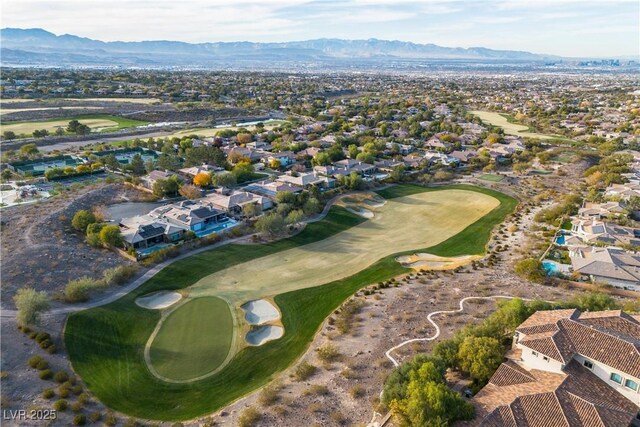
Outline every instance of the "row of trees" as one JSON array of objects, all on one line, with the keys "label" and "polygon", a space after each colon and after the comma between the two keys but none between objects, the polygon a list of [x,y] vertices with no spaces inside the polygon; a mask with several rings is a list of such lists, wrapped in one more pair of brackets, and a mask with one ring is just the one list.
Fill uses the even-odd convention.
[{"label": "row of trees", "polygon": [[73,228],[80,232],[85,233],[87,242],[92,246],[96,247],[107,246],[120,247],[122,244],[122,238],[119,227],[116,225],[103,223],[100,217],[93,212],[86,210],[78,210],[74,215],[71,224]]}]

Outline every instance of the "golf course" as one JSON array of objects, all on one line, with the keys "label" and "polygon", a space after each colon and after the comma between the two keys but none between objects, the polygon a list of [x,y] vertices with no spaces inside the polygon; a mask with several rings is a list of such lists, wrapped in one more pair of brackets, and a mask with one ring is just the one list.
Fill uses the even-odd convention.
[{"label": "golf course", "polygon": [[[264,244],[231,244],[193,255],[170,264],[141,286],[115,302],[69,315],[65,330],[65,341],[74,369],[102,402],[116,410],[137,417],[170,421],[190,419],[216,410],[271,381],[277,373],[287,368],[303,354],[325,318],[359,288],[411,271],[395,259],[399,256],[425,252],[441,258],[483,254],[492,229],[516,208],[516,200],[496,191],[465,185],[454,185],[436,188],[402,185],[359,196],[364,208],[357,210],[338,202],[322,220],[308,224],[303,231],[291,237]],[[248,323],[247,306],[263,310],[264,321]],[[270,339],[250,340],[249,335],[260,334],[260,328],[272,328]],[[163,304],[149,304],[153,295],[161,295]]]},{"label": "golf course", "polygon": [[115,116],[105,115],[89,115],[85,116],[73,116],[47,120],[35,121],[13,122],[9,121],[3,122],[0,128],[0,132],[5,132],[10,131],[19,136],[30,136],[35,130],[46,130],[53,134],[57,129],[61,129],[65,130],[71,120],[78,120],[81,124],[85,124],[90,128],[92,132],[111,131],[124,128],[134,127],[140,125],[147,124],[144,122]]},{"label": "golf course", "polygon": [[547,140],[556,139],[565,139],[565,137],[558,135],[551,135],[531,132],[531,129],[527,126],[511,122],[508,115],[495,112],[485,111],[470,111],[470,113],[480,118],[483,122],[503,128],[505,133],[510,135]]}]

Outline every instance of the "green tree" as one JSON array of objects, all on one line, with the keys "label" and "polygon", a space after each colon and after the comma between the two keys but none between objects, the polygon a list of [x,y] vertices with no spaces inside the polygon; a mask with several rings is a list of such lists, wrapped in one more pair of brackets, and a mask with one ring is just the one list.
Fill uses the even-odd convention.
[{"label": "green tree", "polygon": [[202,146],[186,149],[185,154],[185,164],[188,166],[196,166],[206,164],[223,167],[226,162],[225,153],[219,148],[214,146],[202,145]]},{"label": "green tree", "polygon": [[280,191],[276,193],[275,200],[277,204],[283,203],[294,204],[296,201],[296,196],[293,192],[289,191]]},{"label": "green tree", "polygon": [[469,336],[464,339],[460,346],[458,353],[459,364],[461,369],[479,382],[487,382],[501,363],[504,357],[504,349],[502,345],[496,338],[490,337],[481,337]]},{"label": "green tree", "polygon": [[289,212],[286,218],[285,222],[288,224],[296,224],[302,221],[304,217],[305,216],[303,211],[299,209],[297,209]]},{"label": "green tree", "polygon": [[214,174],[212,177],[212,182],[214,186],[220,187],[224,187],[229,188],[235,186],[237,182],[235,175],[231,173],[223,173],[219,174]]},{"label": "green tree", "polygon": [[267,234],[271,236],[279,236],[284,232],[286,225],[284,218],[282,216],[275,213],[270,213],[272,214],[265,215],[259,218],[255,225],[256,229],[261,232]]},{"label": "green tree", "polygon": [[517,274],[531,281],[537,282],[541,282],[545,277],[545,272],[541,261],[536,258],[527,258],[521,260],[516,263],[514,269]]},{"label": "green tree", "polygon": [[48,309],[50,304],[49,298],[45,292],[38,292],[31,288],[21,288],[16,293],[14,300],[16,307],[18,311],[16,319],[18,324],[23,325],[34,324],[38,323],[40,314]]},{"label": "green tree", "polygon": [[31,156],[37,154],[38,154],[39,151],[36,144],[34,143],[30,143],[24,145],[20,147],[19,152],[21,155],[26,156]]},{"label": "green tree", "polygon": [[240,183],[250,180],[254,178],[254,169],[250,162],[241,161],[234,166],[232,172],[235,177],[237,182]]},{"label": "green tree", "polygon": [[254,203],[248,203],[250,204],[245,204],[242,208],[243,215],[248,218],[251,218],[260,214],[261,212],[261,207]]},{"label": "green tree", "polygon": [[86,210],[78,210],[74,215],[71,223],[73,228],[78,231],[85,232],[90,224],[95,223],[96,219],[95,215],[91,212]]},{"label": "green tree", "polygon": [[331,164],[331,160],[330,155],[326,152],[319,152],[312,160],[312,162],[314,166],[324,166],[329,165]]},{"label": "green tree", "polygon": [[305,202],[303,206],[303,210],[306,215],[311,215],[319,212],[321,208],[321,204],[317,198],[311,197]]},{"label": "green tree", "polygon": [[115,156],[116,155],[110,154],[104,158],[104,161],[105,165],[108,169],[113,171],[121,169],[121,165]]},{"label": "green tree", "polygon": [[419,369],[411,372],[410,379],[406,391],[406,398],[399,400],[394,400],[391,404],[392,411],[397,415],[402,425],[418,427],[422,426],[437,427],[449,425],[458,420],[471,420],[474,415],[474,409],[472,405],[464,400],[458,393],[448,388],[442,378],[442,374],[432,362],[426,362]]},{"label": "green tree", "polygon": [[140,154],[135,154],[132,158],[130,166],[132,171],[133,175],[138,176],[144,175],[145,173],[145,167],[144,162]]},{"label": "green tree", "polygon": [[99,235],[102,242],[106,245],[118,247],[122,245],[122,238],[119,227],[116,225],[107,225],[101,229]]},{"label": "green tree", "polygon": [[6,131],[4,132],[3,133],[3,139],[8,140],[12,140],[16,138],[16,136],[15,132],[11,131]]}]

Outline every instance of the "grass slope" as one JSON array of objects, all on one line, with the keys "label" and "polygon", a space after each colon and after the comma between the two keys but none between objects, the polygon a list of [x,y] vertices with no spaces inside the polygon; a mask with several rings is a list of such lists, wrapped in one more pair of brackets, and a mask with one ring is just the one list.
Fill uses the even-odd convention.
[{"label": "grass slope", "polygon": [[[174,380],[185,380],[198,376],[223,362],[227,356],[231,346],[233,334],[233,320],[229,306],[224,300],[214,297],[203,297],[188,301],[169,314],[162,324],[150,347],[150,358],[153,367],[160,376]],[[177,357],[182,363],[176,363]]]},{"label": "grass slope", "polygon": [[91,128],[104,128],[102,132],[117,130],[117,129],[128,128],[146,124],[146,122],[109,115],[92,114],[90,115],[80,115],[64,117],[35,121],[3,121],[0,127],[2,131],[13,131],[18,135],[29,135],[36,130],[45,129],[52,133],[59,127],[66,128],[70,120],[78,120],[82,123],[86,124]]},{"label": "grass slope", "polygon": [[[167,420],[184,420],[212,412],[270,381],[274,375],[290,366],[305,350],[324,319],[348,297],[364,286],[408,271],[393,259],[397,254],[383,258],[366,269],[347,278],[324,285],[276,295],[275,301],[282,310],[282,320],[286,333],[282,338],[258,347],[245,348],[224,368],[214,376],[188,384],[171,384],[157,380],[148,371],[143,359],[143,346],[161,316],[157,312],[137,308],[134,302],[136,297],[156,290],[184,288],[203,277],[221,269],[253,258],[322,239],[360,223],[364,219],[335,206],[324,220],[309,225],[297,236],[267,245],[253,246],[232,245],[195,255],[170,265],[140,288],[117,301],[106,306],[75,313],[68,318],[65,333],[65,343],[74,367],[94,394],[105,404],[119,411],[143,418]],[[427,191],[454,188],[483,192],[499,199],[502,204],[455,236],[433,247],[419,250],[445,256],[483,252],[492,228],[504,218],[516,205],[515,199],[491,190],[462,185],[433,188],[408,185],[389,188],[378,193],[387,199]]]}]

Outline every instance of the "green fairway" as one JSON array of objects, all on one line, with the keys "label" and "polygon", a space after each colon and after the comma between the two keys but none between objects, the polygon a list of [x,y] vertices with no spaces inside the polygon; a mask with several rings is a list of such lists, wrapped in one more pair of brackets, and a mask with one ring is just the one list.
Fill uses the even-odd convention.
[{"label": "green fairway", "polygon": [[160,376],[175,380],[186,380],[208,372],[212,366],[217,367],[225,360],[231,348],[233,335],[233,319],[229,306],[224,300],[214,297],[204,297],[191,300],[181,305],[167,316],[151,343],[149,353],[151,365]]},{"label": "green fairway", "polygon": [[73,116],[37,121],[4,121],[0,126],[0,132],[11,131],[18,135],[25,135],[29,136],[36,130],[46,130],[53,134],[57,129],[61,128],[65,130],[70,120],[78,120],[80,123],[88,125],[92,132],[104,132],[133,127],[146,124],[146,122],[109,115],[84,115],[82,116]]},{"label": "green fairway", "polygon": [[504,178],[503,176],[492,174],[484,174],[480,176],[479,175],[478,179],[487,181],[492,182],[499,182],[503,180]]},{"label": "green fairway", "polygon": [[[340,207],[333,207],[326,219],[308,225],[303,232],[293,237],[265,245],[228,245],[183,259],[168,266],[138,289],[109,305],[69,315],[65,331],[65,343],[75,370],[83,379],[89,388],[102,402],[116,410],[138,417],[165,420],[184,420],[214,411],[270,381],[274,375],[290,366],[306,349],[324,319],[347,298],[363,286],[393,277],[408,270],[395,261],[396,255],[418,251],[447,256],[483,253],[492,228],[514,209],[516,200],[493,190],[461,185],[436,188],[413,186],[392,187],[378,192],[384,198],[406,204],[424,200],[427,211],[437,198],[406,198],[417,193],[456,194],[444,190],[462,190],[484,194],[498,200],[499,204],[486,214],[465,228],[455,230],[456,234],[426,248],[416,247],[383,257],[346,277],[328,283],[296,290],[276,290],[274,300],[281,312],[285,333],[283,337],[256,347],[244,347],[221,369],[211,376],[186,384],[171,383],[160,380],[150,372],[143,357],[143,349],[161,317],[158,311],[141,309],[134,302],[137,297],[154,291],[186,288],[213,274],[248,261],[330,238],[346,231],[354,232],[366,220]],[[319,255],[309,251],[309,256]]]},{"label": "green fairway", "polygon": [[504,129],[505,134],[545,140],[559,140],[572,141],[560,135],[554,135],[538,133],[534,133],[530,127],[516,123],[514,119],[510,116],[496,112],[482,111],[470,111],[468,112],[480,118],[484,122],[494,126],[498,126]]}]

